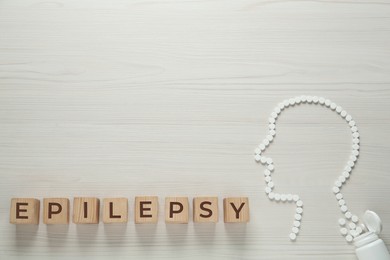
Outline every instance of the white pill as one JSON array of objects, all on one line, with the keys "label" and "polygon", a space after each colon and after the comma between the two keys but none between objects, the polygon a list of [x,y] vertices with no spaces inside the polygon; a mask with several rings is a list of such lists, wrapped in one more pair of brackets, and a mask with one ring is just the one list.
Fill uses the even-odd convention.
[{"label": "white pill", "polygon": [[364,231],[362,229],[359,225],[357,228],[356,226],[356,231],[358,234],[359,235]]},{"label": "white pill", "polygon": [[278,105],[277,108],[276,106],[274,110],[276,114],[279,114],[281,111],[280,107]]},{"label": "white pill", "polygon": [[326,99],[325,102],[325,104],[328,108],[330,106],[331,102],[330,100]]},{"label": "white pill", "polygon": [[339,200],[343,198],[343,195],[341,193],[337,193],[339,194],[336,194],[336,199]]},{"label": "white pill", "polygon": [[348,219],[350,219],[352,217],[352,213],[348,211],[348,212],[345,213],[345,217]]},{"label": "white pill", "polygon": [[287,199],[287,198],[286,194],[281,194],[281,201],[285,202]]},{"label": "white pill", "polygon": [[301,223],[300,221],[296,220],[295,220],[293,224],[295,227],[300,227]]},{"label": "white pill", "polygon": [[336,112],[339,113],[341,113],[342,109],[342,107],[341,106],[337,106],[336,108]]},{"label": "white pill", "polygon": [[274,165],[273,164],[269,164],[267,167],[268,170],[273,171],[274,169]]},{"label": "white pill", "polygon": [[349,165],[345,167],[344,170],[347,172],[351,172],[352,169]]},{"label": "white pill", "polygon": [[271,188],[267,186],[265,189],[265,191],[268,195],[272,190]]},{"label": "white pill", "polygon": [[358,156],[359,155],[359,151],[356,149],[355,148],[352,152],[352,153],[354,156]]},{"label": "white pill", "polygon": [[284,103],[279,103],[281,104],[278,104],[279,109],[282,110],[284,109]]},{"label": "white pill", "polygon": [[316,96],[314,96],[313,99],[313,103],[317,104],[319,102],[319,98]]},{"label": "white pill", "polygon": [[357,223],[359,220],[359,218],[355,215],[354,214],[351,218],[351,220],[355,223]]},{"label": "white pill", "polygon": [[349,223],[349,225],[348,225],[350,229],[355,229],[356,228],[356,224],[354,223]]},{"label": "white pill", "polygon": [[301,101],[305,103],[306,101],[307,103],[307,97],[305,96],[301,96]]},{"label": "white pill", "polygon": [[299,208],[296,208],[296,213],[301,214],[303,213],[303,209],[301,207],[297,207]]},{"label": "white pill", "polygon": [[344,213],[348,211],[348,207],[345,205],[344,205],[340,207],[341,211]]},{"label": "white pill", "polygon": [[295,202],[299,200],[299,196],[297,195],[293,195],[293,201],[295,201]]},{"label": "white pill", "polygon": [[298,234],[299,233],[299,229],[297,227],[293,227],[292,230],[293,233]]},{"label": "white pill", "polygon": [[256,148],[254,151],[254,152],[256,155],[261,153],[261,152],[260,148]]},{"label": "white pill", "polygon": [[353,237],[351,235],[347,235],[346,238],[347,243],[348,242],[352,242],[353,241]]},{"label": "white pill", "polygon": [[345,236],[346,234],[347,236],[348,230],[345,228],[341,228],[340,231],[341,234]]},{"label": "white pill", "polygon": [[270,117],[269,119],[269,123],[272,124],[274,124],[276,120],[274,119],[276,118]]},{"label": "white pill", "polygon": [[347,123],[348,122],[352,120],[352,116],[351,115],[347,115],[345,119],[346,119]]},{"label": "white pill", "polygon": [[338,180],[342,183],[344,183],[346,181],[346,177],[342,175],[340,176],[339,176]]},{"label": "white pill", "polygon": [[346,224],[346,220],[344,218],[340,218],[338,221],[338,222],[340,226],[344,226]]},{"label": "white pill", "polygon": [[359,144],[360,143],[360,139],[359,138],[355,138],[351,141],[355,144]]},{"label": "white pill", "polygon": [[269,140],[268,139],[264,139],[262,143],[266,146],[270,145],[269,144]]},{"label": "white pill", "polygon": [[351,135],[355,138],[358,138],[360,136],[359,132],[355,132]]},{"label": "white pill", "polygon": [[295,219],[297,220],[301,220],[302,216],[301,214],[295,214]]},{"label": "white pill", "polygon": [[350,127],[351,126],[352,127],[356,125],[356,122],[352,120],[349,122]]},{"label": "white pill", "polygon": [[302,100],[301,99],[300,97],[296,97],[295,99],[295,103],[298,104],[300,104]]},{"label": "white pill", "polygon": [[271,181],[270,182],[269,181],[267,185],[269,186],[267,187],[273,188],[274,187],[274,183]]},{"label": "white pill", "polygon": [[289,98],[289,104],[291,105],[295,105],[295,99],[291,98],[290,100]]},{"label": "white pill", "polygon": [[271,135],[267,135],[266,137],[271,143],[273,140],[273,136]]},{"label": "white pill", "polygon": [[274,130],[270,130],[269,133],[270,135],[275,136],[276,135],[276,131]]},{"label": "white pill", "polygon": [[325,103],[325,99],[322,97],[320,97],[319,100],[319,104],[323,105]]},{"label": "white pill", "polygon": [[274,112],[271,113],[271,118],[277,119],[276,118],[278,117],[278,113]]},{"label": "white pill", "polygon": [[266,176],[270,176],[271,174],[271,173],[267,168],[264,172],[265,177]]},{"label": "white pill", "polygon": [[266,162],[268,163],[266,164],[272,164],[273,162],[272,158],[267,158]]},{"label": "white pill", "polygon": [[275,195],[275,201],[280,201],[281,195],[277,193]]},{"label": "white pill", "polygon": [[263,165],[264,164],[266,163],[266,159],[268,159],[264,156],[262,156],[260,157],[260,161]]},{"label": "white pill", "polygon": [[341,111],[340,115],[344,118],[347,114],[347,112],[345,111]]},{"label": "white pill", "polygon": [[333,192],[336,193],[334,194],[339,193],[340,189],[339,188],[335,186],[334,188],[333,186]]},{"label": "white pill", "polygon": [[333,110],[335,110],[337,106],[335,103],[331,103],[330,108]]},{"label": "white pill", "polygon": [[291,194],[287,194],[287,199],[288,201],[292,201],[293,199],[293,195]]},{"label": "white pill", "polygon": [[275,197],[275,193],[271,192],[268,194],[269,199],[273,200]]},{"label": "white pill", "polygon": [[260,144],[259,147],[259,148],[261,151],[265,150],[265,145],[264,144]]},{"label": "white pill", "polygon": [[345,201],[342,199],[338,201],[339,205],[341,206],[345,205]]},{"label": "white pill", "polygon": [[272,176],[266,176],[265,179],[266,182],[268,183],[272,180],[271,177]]},{"label": "white pill", "polygon": [[352,126],[354,127],[351,127],[351,130],[353,133],[358,131],[357,127],[356,126]]},{"label": "white pill", "polygon": [[336,181],[335,184],[335,186],[340,188],[342,185],[343,184],[339,181]]},{"label": "white pill", "polygon": [[292,233],[291,232],[289,236],[290,240],[294,241],[296,238],[296,234]]},{"label": "white pill", "polygon": [[359,234],[355,231],[357,230],[350,230],[349,234],[350,232],[350,236],[351,234],[354,238],[355,237]]},{"label": "white pill", "polygon": [[351,155],[353,156],[350,156],[350,161],[354,162],[354,164],[357,160],[357,157],[355,155]]},{"label": "white pill", "polygon": [[351,168],[354,167],[355,163],[352,161],[348,161],[347,165],[348,163],[348,167],[349,165]]},{"label": "white pill", "polygon": [[308,103],[312,103],[313,99],[313,97],[311,96],[307,96],[307,101]]},{"label": "white pill", "polygon": [[290,103],[289,104],[289,100],[284,100],[283,103],[285,107],[285,108],[289,107]]},{"label": "white pill", "polygon": [[345,171],[345,172],[342,173],[345,178],[349,178],[350,174],[350,173]]},{"label": "white pill", "polygon": [[269,127],[269,129],[274,130],[276,126],[275,124],[270,124]]},{"label": "white pill", "polygon": [[298,200],[296,203],[296,204],[298,207],[302,207],[303,205],[303,201],[302,200]]},{"label": "white pill", "polygon": [[256,154],[255,157],[254,157],[257,162],[259,162],[261,160],[261,156],[258,154]]}]

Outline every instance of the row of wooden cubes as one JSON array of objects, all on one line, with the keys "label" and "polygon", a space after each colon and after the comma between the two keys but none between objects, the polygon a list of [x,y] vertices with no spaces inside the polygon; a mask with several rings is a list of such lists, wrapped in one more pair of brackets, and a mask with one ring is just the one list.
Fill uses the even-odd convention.
[{"label": "row of wooden cubes", "polygon": [[[40,200],[32,198],[11,198],[10,223],[15,224],[39,224]],[[100,202],[99,198],[90,197],[75,197],[73,203],[73,222],[77,224],[95,224],[99,223]],[[43,198],[43,222],[46,224],[69,224],[70,207],[69,199],[65,198]],[[223,199],[224,218],[224,222],[228,223],[241,222],[249,222],[249,203],[247,197],[231,197]],[[144,196],[140,197],[135,197],[134,216],[135,223],[139,224],[150,223],[157,223],[158,219],[158,197],[154,196]],[[103,223],[123,223],[128,222],[128,198],[103,198]],[[218,222],[218,197],[197,197],[193,199],[193,222]],[[165,200],[165,223],[189,223],[189,202],[188,197],[167,197]]]}]

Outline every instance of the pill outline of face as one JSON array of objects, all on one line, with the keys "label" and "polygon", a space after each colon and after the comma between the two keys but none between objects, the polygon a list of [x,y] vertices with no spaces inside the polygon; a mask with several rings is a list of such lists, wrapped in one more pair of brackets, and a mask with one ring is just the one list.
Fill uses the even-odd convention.
[{"label": "pill outline of face", "polygon": [[[255,161],[265,165],[266,169],[264,173],[266,185],[265,191],[269,199],[275,201],[284,203],[287,202],[294,202],[296,205],[293,224],[294,231],[289,236],[290,240],[295,241],[300,230],[303,211],[303,201],[298,194],[286,193],[279,193],[274,191],[276,186],[271,175],[275,171],[275,167],[272,158],[264,156],[264,153],[276,137],[276,127],[277,121],[283,111],[290,107],[299,106],[304,104],[311,105],[317,105],[322,106],[339,115],[347,124],[350,127],[352,139],[352,151],[344,169],[340,171],[340,175],[336,179],[332,188],[333,193],[336,197],[337,203],[343,216],[346,221],[338,221],[344,225],[348,225],[353,233],[359,220],[355,214],[351,219],[351,213],[346,205],[345,199],[341,192],[342,187],[346,184],[359,157],[360,143],[360,135],[355,121],[349,113],[340,106],[326,98],[314,96],[300,96],[287,99],[278,104],[270,114],[269,121],[268,132],[262,142],[255,148]],[[352,242],[349,235],[345,238],[348,242]]]}]

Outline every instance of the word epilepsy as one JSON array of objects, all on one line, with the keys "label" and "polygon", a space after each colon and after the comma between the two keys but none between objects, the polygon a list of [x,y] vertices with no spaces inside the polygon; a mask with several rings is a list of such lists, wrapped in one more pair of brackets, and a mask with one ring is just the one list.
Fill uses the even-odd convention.
[{"label": "word epilepsy", "polygon": [[[11,224],[39,224],[40,212],[40,200],[32,198],[11,198],[10,221]],[[93,197],[76,197],[73,201],[73,222],[76,224],[95,224],[99,223],[100,208],[100,199]],[[69,198],[43,198],[43,222],[46,224],[69,224],[70,206]],[[158,197],[154,196],[143,196],[141,197],[135,197],[134,206],[134,220],[136,224],[158,223]],[[224,223],[249,222],[249,203],[247,197],[231,197],[223,199]],[[128,222],[128,198],[104,198],[102,205],[102,213],[103,223],[124,223]],[[189,202],[188,197],[165,197],[165,223],[174,223],[185,224],[189,222]],[[193,200],[193,222],[218,222],[218,197],[195,197]]]}]

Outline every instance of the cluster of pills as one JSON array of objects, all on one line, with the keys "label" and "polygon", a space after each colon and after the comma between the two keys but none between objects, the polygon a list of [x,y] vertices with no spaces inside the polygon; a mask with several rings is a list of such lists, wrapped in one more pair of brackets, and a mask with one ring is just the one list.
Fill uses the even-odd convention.
[{"label": "cluster of pills", "polygon": [[301,104],[310,104],[321,105],[334,111],[342,117],[348,124],[351,130],[352,138],[352,152],[348,161],[342,173],[336,180],[332,189],[335,195],[344,218],[339,218],[340,231],[348,242],[352,242],[353,238],[361,234],[364,230],[364,225],[358,225],[359,221],[358,217],[350,212],[340,191],[342,187],[350,176],[351,172],[357,161],[359,155],[360,141],[360,136],[354,120],[342,107],[331,101],[322,97],[312,96],[301,96],[288,99],[282,102],[274,109],[269,118],[269,127],[267,136],[258,146],[255,150],[255,160],[267,166],[264,172],[266,186],[265,191],[269,199],[274,201],[289,202],[294,202],[296,205],[296,209],[293,226],[289,236],[291,240],[295,240],[298,234],[300,229],[303,210],[303,203],[298,194],[282,194],[274,191],[275,185],[271,178],[271,174],[275,169],[272,158],[264,156],[263,153],[273,140],[276,134],[276,121],[283,110]]}]

